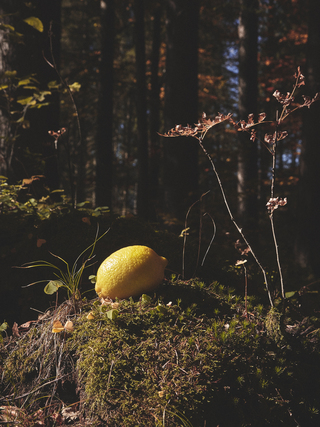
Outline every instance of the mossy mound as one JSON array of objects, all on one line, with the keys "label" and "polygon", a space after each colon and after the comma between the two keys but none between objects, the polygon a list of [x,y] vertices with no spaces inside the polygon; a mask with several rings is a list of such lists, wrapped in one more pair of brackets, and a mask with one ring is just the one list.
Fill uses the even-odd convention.
[{"label": "mossy mound", "polygon": [[[53,417],[64,405],[73,405],[79,416],[78,425],[113,426],[251,426],[272,426],[319,425],[319,402],[320,384],[313,380],[320,375],[319,328],[317,319],[305,319],[285,328],[286,320],[275,309],[265,313],[261,306],[254,307],[251,300],[248,306],[249,315],[245,313],[241,299],[217,283],[207,286],[196,280],[185,282],[174,280],[164,284],[156,295],[142,296],[138,301],[131,299],[103,305],[98,300],[84,304],[80,314],[73,314],[70,304],[66,302],[20,337],[6,342],[1,349],[1,365],[3,381],[0,392],[4,397],[1,402],[29,408],[30,412],[45,410],[47,425],[54,425]],[[52,323],[58,319],[63,323],[68,319],[73,321],[73,333],[52,333]]]}]

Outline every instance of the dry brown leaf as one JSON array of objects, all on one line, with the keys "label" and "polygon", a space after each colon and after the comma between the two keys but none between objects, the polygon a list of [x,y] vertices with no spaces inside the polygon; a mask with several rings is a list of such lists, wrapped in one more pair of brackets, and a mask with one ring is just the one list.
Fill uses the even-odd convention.
[{"label": "dry brown leaf", "polygon": [[82,222],[87,223],[85,224],[91,225],[91,222],[89,217],[83,217],[82,220]]},{"label": "dry brown leaf", "polygon": [[45,245],[46,241],[45,239],[39,239],[38,237],[37,242],[37,247],[40,248],[44,243]]},{"label": "dry brown leaf", "polygon": [[20,337],[19,328],[18,330],[18,325],[15,321],[12,327],[12,333],[13,337],[17,338]]},{"label": "dry brown leaf", "polygon": [[69,320],[67,321],[66,322],[64,326],[64,329],[68,332],[73,332],[74,328],[73,326],[73,322]]},{"label": "dry brown leaf", "polygon": [[64,328],[61,322],[59,321],[61,320],[55,320],[53,323],[52,333],[58,333],[64,330]]}]

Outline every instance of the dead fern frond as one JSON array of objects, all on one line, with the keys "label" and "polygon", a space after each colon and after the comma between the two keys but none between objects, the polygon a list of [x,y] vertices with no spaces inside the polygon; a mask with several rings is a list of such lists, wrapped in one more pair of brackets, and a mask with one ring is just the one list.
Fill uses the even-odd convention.
[{"label": "dead fern frond", "polygon": [[169,137],[191,136],[199,140],[200,139],[202,140],[207,132],[214,126],[223,122],[231,119],[232,114],[230,113],[226,115],[220,113],[213,119],[208,119],[205,112],[203,113],[201,118],[197,124],[193,127],[188,124],[187,126],[177,125],[166,133],[162,134],[159,134],[160,136]]}]

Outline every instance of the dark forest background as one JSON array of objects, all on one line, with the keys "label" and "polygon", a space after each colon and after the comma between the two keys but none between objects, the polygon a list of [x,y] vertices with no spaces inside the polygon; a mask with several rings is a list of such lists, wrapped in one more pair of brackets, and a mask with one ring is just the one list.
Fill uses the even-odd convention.
[{"label": "dark forest background", "polygon": [[[318,0],[198,0],[136,1],[94,0],[54,0],[10,1],[2,0],[0,11],[0,175],[8,178],[8,184],[41,181],[44,187],[31,186],[32,197],[40,199],[46,191],[63,190],[75,209],[86,200],[94,207],[106,206],[117,215],[137,215],[143,219],[181,230],[188,208],[210,189],[210,194],[203,197],[201,209],[210,213],[217,223],[218,234],[227,237],[232,225],[228,219],[214,175],[206,158],[193,138],[165,138],[160,135],[178,124],[196,124],[204,111],[210,117],[231,112],[235,121],[246,119],[250,113],[266,112],[267,120],[274,121],[280,106],[273,94],[276,89],[285,94],[291,91],[295,80],[293,76],[299,65],[306,78],[306,85],[298,90],[297,100],[302,93],[312,96],[320,89],[320,4]],[[320,198],[320,143],[319,139],[320,105],[316,103],[309,108],[299,110],[287,118],[285,129],[289,135],[277,145],[275,196],[288,197],[288,205],[277,213],[282,244],[291,260],[295,259],[302,267],[311,266],[316,277],[320,272]],[[262,253],[265,249],[267,214],[265,206],[269,198],[272,156],[258,140],[254,141],[230,125],[221,124],[208,133],[204,143],[220,174],[231,204],[245,230],[257,239]],[[61,193],[53,192],[50,197],[58,199]]]}]

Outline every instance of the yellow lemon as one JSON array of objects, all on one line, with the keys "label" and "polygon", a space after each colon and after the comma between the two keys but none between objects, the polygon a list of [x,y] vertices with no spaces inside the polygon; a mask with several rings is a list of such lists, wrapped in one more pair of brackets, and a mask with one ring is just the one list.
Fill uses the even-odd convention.
[{"label": "yellow lemon", "polygon": [[135,245],[122,248],[115,252],[103,261],[98,270],[95,289],[100,298],[123,299],[133,296],[137,296],[154,289],[161,283],[164,278],[164,270],[168,262],[166,258],[159,256],[155,251],[148,247],[139,245]]}]

